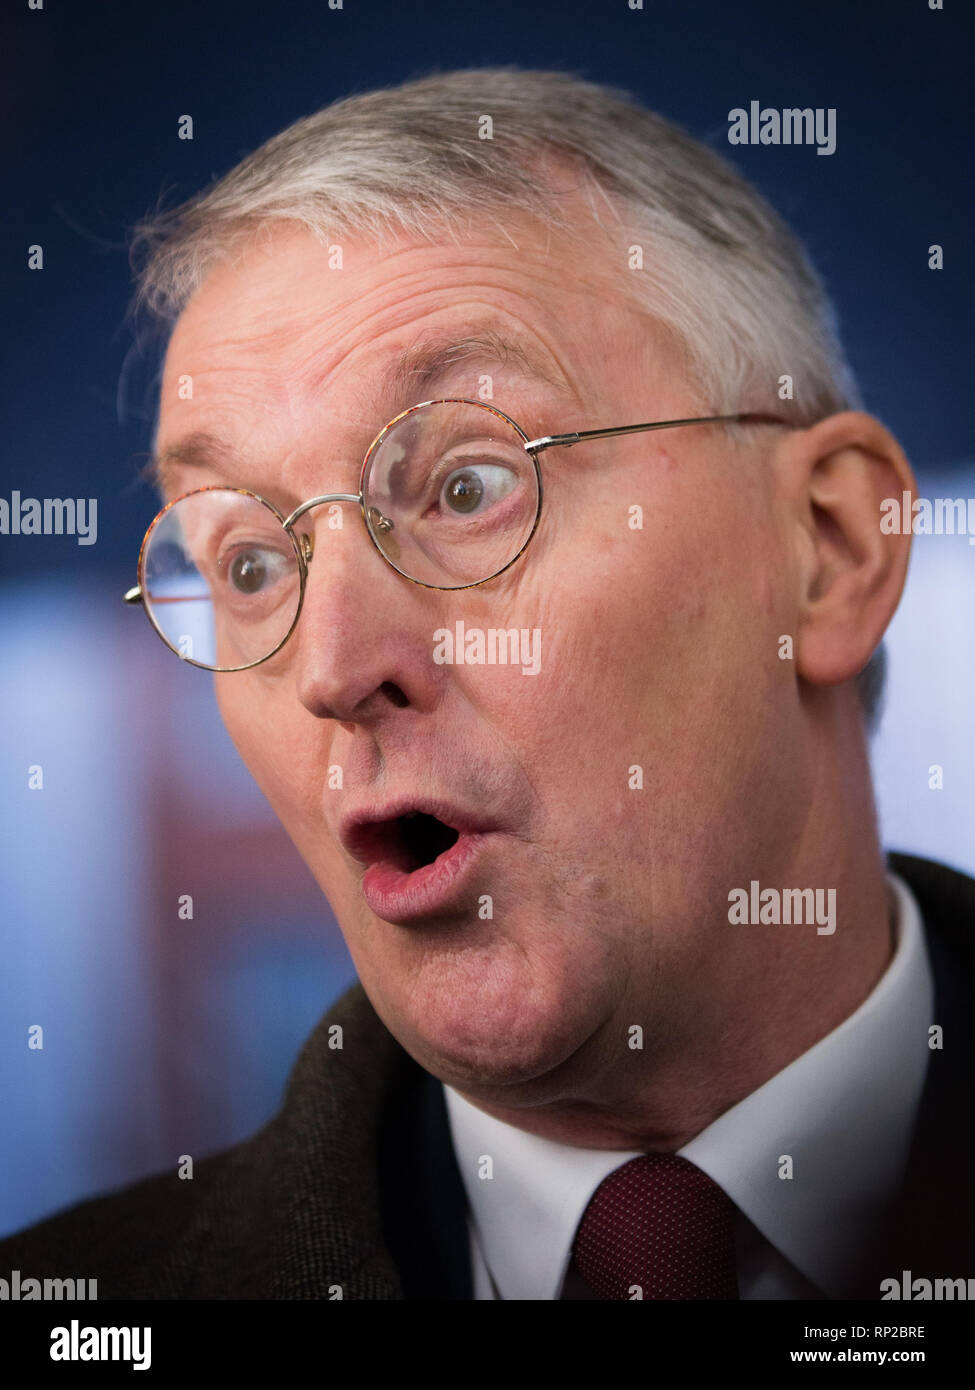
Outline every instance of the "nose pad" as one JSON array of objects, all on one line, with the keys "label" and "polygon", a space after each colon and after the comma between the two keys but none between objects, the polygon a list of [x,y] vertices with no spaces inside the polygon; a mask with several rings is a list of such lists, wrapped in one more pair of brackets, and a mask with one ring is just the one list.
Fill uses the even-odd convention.
[{"label": "nose pad", "polygon": [[383,514],[375,506],[370,506],[369,511],[369,517],[374,527],[382,533],[386,533],[390,531],[394,528],[394,522]]},{"label": "nose pad", "polygon": [[401,558],[399,541],[390,534],[393,530],[395,523],[391,518],[387,517],[374,506],[370,506],[368,514],[371,527],[374,533],[378,533],[382,553],[390,560],[398,564]]},{"label": "nose pad", "polygon": [[303,532],[299,538],[302,555],[306,564],[311,561],[314,551],[314,540],[313,536]]}]

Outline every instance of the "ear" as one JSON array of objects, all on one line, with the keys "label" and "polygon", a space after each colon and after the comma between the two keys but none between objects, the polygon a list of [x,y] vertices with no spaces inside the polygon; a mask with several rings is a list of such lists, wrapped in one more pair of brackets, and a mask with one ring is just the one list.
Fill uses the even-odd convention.
[{"label": "ear", "polygon": [[796,665],[797,675],[815,685],[834,685],[851,679],[863,669],[880,641],[900,599],[906,575],[912,536],[881,531],[883,500],[917,490],[913,473],[897,441],[879,421],[862,412],[840,412],[791,437],[783,445],[783,458],[800,548]]}]

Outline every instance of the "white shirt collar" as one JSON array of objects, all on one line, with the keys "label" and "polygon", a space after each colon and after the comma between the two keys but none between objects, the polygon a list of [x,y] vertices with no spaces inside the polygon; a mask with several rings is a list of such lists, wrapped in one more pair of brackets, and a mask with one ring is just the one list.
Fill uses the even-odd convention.
[{"label": "white shirt collar", "polygon": [[[893,960],[868,998],[839,1026],[678,1150],[715,1180],[768,1241],[827,1297],[844,1297],[844,1277],[871,1225],[902,1180],[928,1063],[927,1031],[933,1015],[933,983],[918,906],[909,888],[897,875],[887,874],[896,899],[896,946]],[[599,1182],[640,1151],[582,1149],[537,1137],[482,1112],[447,1085],[444,1089],[455,1153],[470,1205],[473,1234],[502,1299],[551,1300],[559,1298],[578,1224]],[[781,1155],[792,1157],[793,1179],[779,1178]],[[481,1177],[490,1158],[492,1177]]]}]

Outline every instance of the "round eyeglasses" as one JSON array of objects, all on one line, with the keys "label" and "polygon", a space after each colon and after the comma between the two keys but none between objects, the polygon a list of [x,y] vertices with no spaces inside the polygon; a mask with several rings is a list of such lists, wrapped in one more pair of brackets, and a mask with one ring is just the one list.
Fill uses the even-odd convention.
[{"label": "round eyeglasses", "polygon": [[357,494],[332,493],[310,499],[286,517],[267,500],[248,490],[229,486],[200,487],[175,499],[158,513],[146,532],[139,555],[137,586],[126,593],[126,602],[141,602],[154,628],[167,646],[186,662],[218,673],[249,669],[272,657],[290,637],[299,618],[315,542],[312,533],[295,531],[295,524],[315,506],[358,503],[368,535],[385,561],[403,577],[422,587],[452,591],[480,585],[504,572],[521,556],[539,524],[543,488],[537,456],[545,448],[636,431],[715,422],[787,423],[774,416],[741,414],[659,422],[530,439],[521,427],[493,405],[465,399],[442,399],[414,405],[387,424],[367,449]]},{"label": "round eyeglasses", "polygon": [[384,559],[400,574],[420,586],[446,590],[473,587],[501,573],[520,556],[537,526],[543,491],[536,457],[525,449],[529,437],[513,420],[487,403],[443,399],[414,406],[391,421],[374,440],[364,459],[359,494],[329,494],[305,503],[287,518],[262,497],[243,489],[218,486],[197,489],[174,500],[157,515],[146,533],[139,558],[139,589],[148,617],[167,645],[187,662],[215,671],[245,670],[274,654],[292,634],[300,612],[315,537],[294,531],[298,520],[314,506],[357,501],[370,538]]}]

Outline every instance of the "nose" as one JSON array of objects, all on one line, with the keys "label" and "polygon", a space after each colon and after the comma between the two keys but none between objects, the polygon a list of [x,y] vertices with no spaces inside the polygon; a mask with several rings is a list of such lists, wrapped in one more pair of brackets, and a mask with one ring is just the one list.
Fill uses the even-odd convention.
[{"label": "nose", "polygon": [[[368,535],[360,514],[332,507],[316,519],[301,614],[290,644],[298,699],[316,717],[335,720],[351,728],[391,719],[405,711],[428,712],[436,706],[442,685],[444,668],[433,663],[436,595],[399,575],[383,558]],[[315,506],[337,502],[361,503],[357,494],[329,494],[303,504],[288,519],[289,526]]]}]

